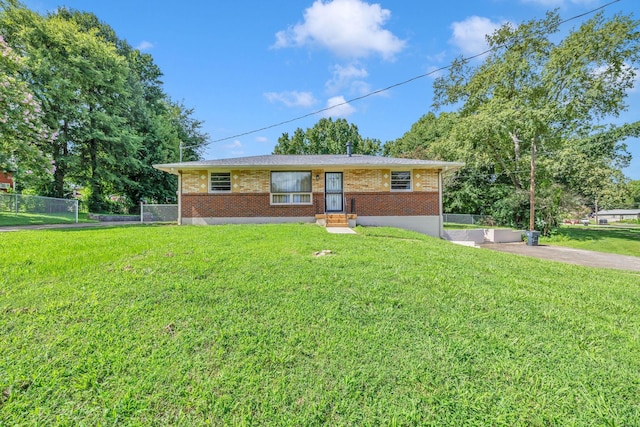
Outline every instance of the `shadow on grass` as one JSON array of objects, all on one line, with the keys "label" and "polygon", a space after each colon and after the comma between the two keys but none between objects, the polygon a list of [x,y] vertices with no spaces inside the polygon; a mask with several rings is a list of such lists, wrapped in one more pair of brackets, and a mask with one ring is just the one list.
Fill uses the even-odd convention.
[{"label": "shadow on grass", "polygon": [[[54,214],[33,214],[20,212],[16,214],[12,212],[0,212],[0,227],[26,226],[30,226],[68,224],[75,224],[75,215],[62,214],[58,215]],[[89,223],[98,222],[88,218],[86,213],[80,213],[78,219],[80,223]]]}]

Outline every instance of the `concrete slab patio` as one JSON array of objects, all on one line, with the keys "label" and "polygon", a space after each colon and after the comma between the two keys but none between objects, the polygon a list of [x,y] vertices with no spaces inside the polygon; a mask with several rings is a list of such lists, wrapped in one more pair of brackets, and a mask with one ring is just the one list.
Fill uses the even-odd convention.
[{"label": "concrete slab patio", "polygon": [[532,257],[585,266],[601,268],[607,268],[640,272],[640,257],[628,256],[577,249],[550,245],[528,246],[523,242],[516,243],[492,243],[480,245],[482,248]]}]

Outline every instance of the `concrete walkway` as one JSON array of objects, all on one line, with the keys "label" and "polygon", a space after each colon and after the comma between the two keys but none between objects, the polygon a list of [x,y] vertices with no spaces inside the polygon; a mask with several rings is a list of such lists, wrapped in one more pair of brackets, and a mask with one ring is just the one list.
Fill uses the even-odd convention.
[{"label": "concrete walkway", "polygon": [[348,227],[325,227],[328,233],[335,234],[357,234],[354,230]]},{"label": "concrete walkway", "polygon": [[629,256],[591,251],[550,245],[528,246],[523,242],[516,243],[496,243],[479,245],[481,248],[516,254],[538,258],[591,267],[606,268],[635,271],[640,272],[640,257]]},{"label": "concrete walkway", "polygon": [[7,232],[25,230],[38,230],[51,229],[74,228],[104,227],[109,227],[126,225],[141,224],[139,221],[114,221],[112,222],[102,222],[80,223],[51,224],[30,225],[12,226],[4,226],[0,227],[0,232]]}]

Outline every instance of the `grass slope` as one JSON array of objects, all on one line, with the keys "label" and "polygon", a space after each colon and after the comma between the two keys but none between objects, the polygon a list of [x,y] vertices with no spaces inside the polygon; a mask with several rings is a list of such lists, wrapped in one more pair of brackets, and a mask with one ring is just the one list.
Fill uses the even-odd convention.
[{"label": "grass slope", "polygon": [[540,237],[540,244],[546,244],[570,247],[580,249],[611,253],[640,257],[640,228],[621,225],[622,226],[592,227],[568,226],[561,227],[555,231],[554,235],[548,238]]},{"label": "grass slope", "polygon": [[[75,223],[75,213],[63,214],[53,214],[49,215],[45,214],[30,214],[21,212],[17,214],[8,212],[0,212],[0,226],[16,226],[31,225],[56,224]],[[88,213],[79,213],[78,222],[96,222],[88,219]]]},{"label": "grass slope", "polygon": [[[206,227],[139,227],[6,233],[0,240],[3,261],[0,271],[0,425],[200,425],[204,424],[297,425],[634,425],[640,424],[640,280],[637,274],[584,268],[457,246],[414,233],[391,229],[359,229],[359,235],[333,235],[313,225],[210,226]],[[312,254],[327,248],[333,253],[319,258]]]}]

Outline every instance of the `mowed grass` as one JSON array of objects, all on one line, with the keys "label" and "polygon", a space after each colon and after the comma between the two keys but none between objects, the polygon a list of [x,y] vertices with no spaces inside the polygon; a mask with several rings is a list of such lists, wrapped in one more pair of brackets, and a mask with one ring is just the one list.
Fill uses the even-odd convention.
[{"label": "mowed grass", "polygon": [[[137,226],[124,228],[24,231],[0,235],[2,258],[0,281],[0,425],[452,425],[640,425],[640,275],[628,272],[585,268],[459,246],[411,232],[387,228],[358,228],[358,235],[334,235],[315,225],[195,226]],[[320,250],[332,250],[328,256],[314,256]]]},{"label": "mowed grass", "polygon": [[557,229],[554,235],[548,238],[541,236],[540,243],[545,244],[571,247],[573,248],[640,257],[640,228],[621,224],[603,227],[591,226],[564,226]]},{"label": "mowed grass", "polygon": [[[0,212],[0,226],[18,226],[31,225],[56,224],[75,223],[75,213],[63,214],[53,214],[49,215],[45,214],[33,214],[20,212],[18,214],[6,212]],[[80,213],[78,218],[79,222],[96,222],[88,219],[88,214],[84,213]]]}]

